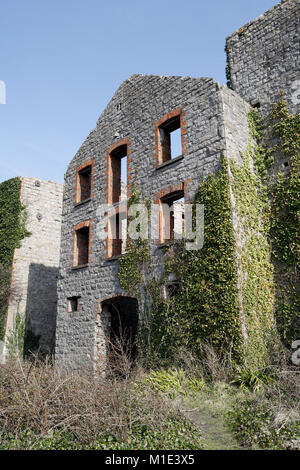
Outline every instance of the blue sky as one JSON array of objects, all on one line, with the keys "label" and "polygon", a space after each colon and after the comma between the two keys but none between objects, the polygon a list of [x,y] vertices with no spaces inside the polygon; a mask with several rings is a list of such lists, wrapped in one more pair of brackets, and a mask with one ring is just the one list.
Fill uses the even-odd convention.
[{"label": "blue sky", "polygon": [[0,15],[0,79],[6,83],[6,104],[0,104],[0,181],[16,176],[30,176],[58,182],[62,182],[68,164],[90,131],[95,127],[97,119],[122,81],[133,73],[212,77],[225,84],[225,37],[279,2],[275,0],[116,0],[10,0],[1,3]]}]

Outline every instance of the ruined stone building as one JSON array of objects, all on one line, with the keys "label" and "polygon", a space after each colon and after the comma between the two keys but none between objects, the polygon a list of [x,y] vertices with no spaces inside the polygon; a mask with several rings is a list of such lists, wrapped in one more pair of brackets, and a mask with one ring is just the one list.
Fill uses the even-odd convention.
[{"label": "ruined stone building", "polygon": [[[160,206],[164,203],[172,207],[176,201],[193,202],[200,183],[205,183],[210,175],[218,175],[223,157],[227,163],[228,189],[231,215],[229,221],[233,235],[234,264],[236,288],[236,295],[233,301],[237,306],[235,323],[239,325],[244,342],[255,335],[255,329],[247,325],[247,301],[243,288],[249,273],[242,262],[243,250],[246,241],[245,218],[238,210],[233,169],[241,167],[251,139],[248,114],[254,106],[263,117],[283,93],[291,113],[295,114],[298,110],[300,85],[299,66],[299,1],[285,0],[243,27],[228,38],[226,44],[227,60],[227,76],[230,87],[221,85],[212,78],[198,78],[174,76],[133,75],[123,82],[98,120],[96,128],[91,132],[71,162],[65,175],[63,207],[55,357],[57,362],[66,362],[73,368],[105,363],[107,351],[107,337],[118,330],[118,323],[130,329],[133,337],[145,314],[145,303],[121,286],[119,276],[120,263],[126,254],[120,236],[112,237],[109,233],[109,217],[106,222],[107,239],[100,236],[105,214],[99,208],[106,204],[116,207],[117,228],[121,225],[122,211],[119,206],[121,199],[121,171],[125,160],[127,169],[127,199],[137,194],[140,202],[149,201]],[[158,281],[163,279],[165,268],[165,247],[174,243],[174,233],[164,237],[163,217],[159,217],[158,238],[149,240],[149,248],[152,261],[151,275]],[[180,280],[171,272],[163,282],[166,296]],[[181,152],[175,152],[172,144],[176,131],[181,137]],[[285,166],[282,157],[278,157],[269,172],[277,172]],[[271,313],[264,313],[263,309],[258,315],[258,322],[272,323]],[[264,289],[258,285],[254,294],[258,302]],[[268,268],[257,277],[270,276]],[[254,165],[250,161],[249,186]],[[266,307],[272,311],[272,298]]]},{"label": "ruined stone building", "polygon": [[[12,267],[11,294],[7,305],[3,339],[5,344],[4,357],[9,353],[9,346],[13,339],[17,319],[19,315],[19,326],[25,329],[25,348],[33,352],[49,353],[53,351],[55,336],[56,315],[57,307],[57,283],[58,275],[63,185],[27,177],[11,179],[0,185],[2,200],[6,192],[10,192],[10,204],[15,197],[15,203],[8,206],[5,210],[6,220],[1,217],[1,229],[4,229],[8,239],[12,236],[11,232],[12,228],[11,219],[18,218],[16,211],[18,199],[22,208],[27,233],[18,247],[12,246]],[[14,197],[10,189],[14,185],[16,189]],[[3,246],[5,241],[1,240],[1,256],[3,253]],[[4,226],[7,220],[8,225]]]},{"label": "ruined stone building", "polygon": [[[29,351],[53,352],[55,342],[55,361],[73,368],[105,366],[111,347],[109,343],[121,338],[122,332],[129,331],[134,353],[137,334],[153,319],[159,331],[165,322],[177,325],[175,329],[162,333],[159,340],[180,345],[184,334],[192,345],[207,339],[217,346],[235,345],[237,351],[245,351],[259,365],[268,333],[272,335],[277,310],[284,310],[290,330],[300,309],[299,281],[294,261],[287,265],[274,262],[265,218],[262,184],[257,168],[261,167],[263,150],[256,151],[258,135],[248,114],[256,110],[261,118],[267,118],[275,103],[284,98],[291,116],[296,116],[300,101],[299,44],[299,0],[282,0],[279,4],[233,33],[226,41],[228,87],[212,79],[174,76],[133,75],[122,83],[68,167],[63,185],[22,177],[16,187],[16,201],[0,212],[0,263],[12,264],[11,295],[6,310],[1,339],[5,338],[5,355],[18,318],[25,320],[25,342]],[[197,252],[186,251],[179,257],[181,243],[177,236],[187,224],[185,207],[196,202],[204,206],[204,243]],[[139,203],[151,210],[145,224],[151,235],[133,243],[127,236],[127,211],[132,203]],[[285,150],[273,152],[273,160],[267,169],[268,178],[275,181],[280,172],[288,177],[293,167],[293,155]],[[20,224],[15,229],[19,234],[10,233],[12,220],[19,220],[22,211],[28,234],[23,233]],[[0,196],[2,201],[11,182],[0,184]],[[274,139],[267,125],[264,139]],[[288,280],[292,281],[291,294],[286,295]]]}]

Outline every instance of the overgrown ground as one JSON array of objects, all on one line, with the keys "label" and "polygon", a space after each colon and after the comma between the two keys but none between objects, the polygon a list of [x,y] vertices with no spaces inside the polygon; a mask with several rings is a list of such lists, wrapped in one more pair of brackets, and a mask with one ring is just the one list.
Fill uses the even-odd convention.
[{"label": "overgrown ground", "polygon": [[284,361],[256,374],[234,368],[229,358],[222,361],[218,358],[213,349],[207,346],[202,360],[196,360],[186,352],[175,358],[171,366],[149,370],[139,364],[133,369],[125,357],[117,363],[107,378],[100,375],[92,377],[85,374],[71,374],[48,363],[36,361],[26,362],[16,359],[0,368],[0,449],[156,449],[296,449],[300,447],[299,392],[299,370],[291,368]]}]

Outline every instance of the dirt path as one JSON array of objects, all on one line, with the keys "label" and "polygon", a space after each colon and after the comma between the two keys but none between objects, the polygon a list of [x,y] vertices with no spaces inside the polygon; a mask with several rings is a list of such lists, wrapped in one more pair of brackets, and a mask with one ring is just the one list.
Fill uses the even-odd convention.
[{"label": "dirt path", "polygon": [[202,410],[189,410],[182,406],[181,411],[185,417],[192,421],[200,429],[202,436],[202,442],[204,450],[236,450],[241,448],[236,440],[226,425],[221,416],[214,416],[209,412]]}]

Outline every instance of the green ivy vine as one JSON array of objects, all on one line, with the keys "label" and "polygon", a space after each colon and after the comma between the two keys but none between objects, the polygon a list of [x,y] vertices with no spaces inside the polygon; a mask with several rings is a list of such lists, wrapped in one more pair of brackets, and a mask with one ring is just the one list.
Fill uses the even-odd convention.
[{"label": "green ivy vine", "polygon": [[229,57],[229,50],[227,44],[225,46],[226,60],[226,64],[225,73],[227,81],[227,87],[231,89],[233,89],[233,86],[231,76],[231,69]]},{"label": "green ivy vine", "polygon": [[[205,233],[204,244],[201,250],[187,251],[183,242],[163,247],[165,267],[162,279],[154,279],[152,267],[153,257],[150,253],[149,242],[144,240],[129,241],[127,254],[120,259],[119,279],[121,285],[126,292],[138,297],[143,306],[144,318],[140,332],[140,350],[146,351],[151,360],[172,358],[179,348],[183,346],[201,355],[204,341],[211,343],[218,352],[230,351],[234,360],[245,365],[250,370],[257,370],[266,366],[271,348],[278,339],[275,322],[283,340],[296,339],[299,322],[299,199],[300,190],[299,169],[299,116],[290,116],[283,101],[276,105],[267,125],[260,117],[257,110],[250,112],[248,120],[250,132],[248,147],[240,166],[232,159],[222,158],[219,172],[200,183],[194,203],[205,204]],[[270,195],[269,169],[273,166],[275,151],[291,157],[291,170],[288,176],[279,175]],[[162,288],[171,272],[180,280],[180,288],[174,297],[166,299],[162,297]],[[277,145],[267,143],[265,133],[266,126],[273,128],[277,140]],[[238,227],[233,231],[233,211],[238,221]],[[138,202],[138,196],[136,191],[131,202]]]},{"label": "green ivy vine", "polygon": [[[148,320],[144,325],[144,336],[148,342],[144,347],[152,358],[167,358],[172,356],[181,345],[201,354],[203,341],[210,341],[218,350],[231,349],[238,358],[242,341],[238,313],[236,271],[233,231],[232,227],[227,166],[224,158],[218,175],[210,176],[206,182],[201,183],[195,202],[205,205],[205,240],[203,250],[187,251],[182,243],[164,248],[165,268],[165,275],[158,281],[148,277],[144,285],[136,282],[141,278],[141,263],[149,263],[149,250],[145,258],[138,242],[134,242],[127,255],[120,260],[119,278],[122,287],[132,294],[137,294],[137,286],[151,297]],[[181,280],[180,290],[174,298],[164,299],[161,294],[161,288],[168,274],[175,271]],[[129,283],[127,279],[132,275]]]},{"label": "green ivy vine", "polygon": [[[26,212],[24,207],[21,202],[20,196],[21,186],[21,179],[18,177],[6,181],[0,184],[0,263],[4,266],[10,269],[12,268],[13,258],[15,249],[20,247],[20,243],[23,238],[29,235],[29,233],[26,229]],[[5,319],[6,315],[7,303],[0,306],[0,340],[3,339]]]},{"label": "green ivy vine", "polygon": [[285,102],[282,98],[274,107],[269,120],[269,124],[272,128],[272,137],[276,143],[274,149],[279,156],[289,160],[290,165],[288,174],[279,173],[276,181],[271,188],[271,233],[272,253],[275,270],[276,286],[276,321],[282,340],[289,348],[292,342],[300,338],[300,278],[299,274],[300,266],[300,115],[290,115]]},{"label": "green ivy vine", "polygon": [[274,317],[274,290],[273,267],[271,261],[271,251],[269,241],[270,224],[269,219],[269,203],[266,183],[267,179],[267,171],[273,161],[272,150],[265,148],[262,144],[262,122],[259,117],[257,111],[253,111],[248,114],[249,129],[250,133],[248,147],[243,159],[242,165],[238,165],[235,161],[230,160],[230,168],[232,176],[232,186],[235,202],[235,209],[239,222],[238,235],[240,242],[237,247],[238,253],[238,269],[241,274],[242,318],[245,333],[244,354],[246,366],[252,369],[260,369],[268,363],[269,349],[276,339]]}]

